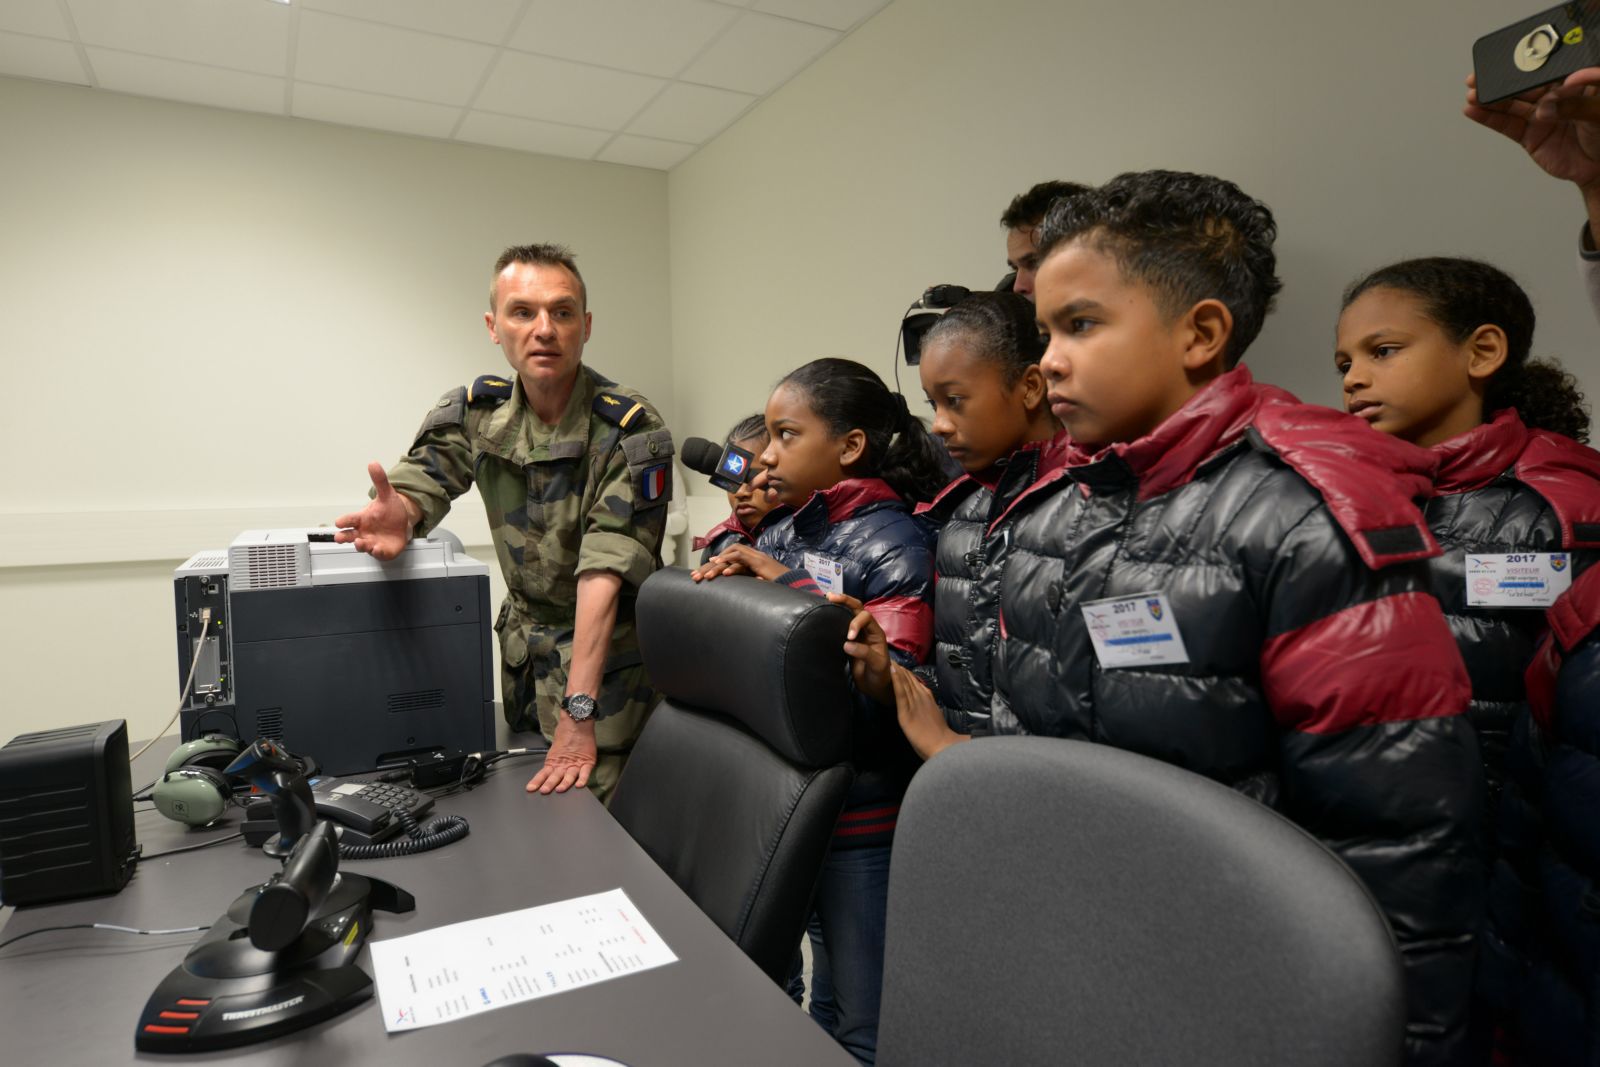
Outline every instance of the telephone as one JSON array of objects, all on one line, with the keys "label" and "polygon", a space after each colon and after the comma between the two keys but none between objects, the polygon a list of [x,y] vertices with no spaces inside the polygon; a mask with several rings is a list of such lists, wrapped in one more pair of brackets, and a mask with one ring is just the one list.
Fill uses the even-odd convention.
[{"label": "telephone", "polygon": [[[395,813],[403,808],[416,820],[434,807],[434,798],[402,786],[388,783],[312,778],[310,782],[315,810],[318,817],[341,826],[340,846],[357,846],[377,844],[398,836],[402,830],[402,823]],[[248,843],[253,831],[274,832],[276,826],[269,803],[263,798],[250,800],[246,807],[245,835]]]}]

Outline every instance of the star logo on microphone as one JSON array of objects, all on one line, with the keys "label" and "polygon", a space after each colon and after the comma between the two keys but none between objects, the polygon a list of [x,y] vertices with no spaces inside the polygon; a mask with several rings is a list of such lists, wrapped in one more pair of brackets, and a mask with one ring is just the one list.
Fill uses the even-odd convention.
[{"label": "star logo on microphone", "polygon": [[735,476],[739,476],[743,474],[746,466],[746,461],[742,456],[736,453],[730,453],[726,458],[723,465],[726,472],[731,475]]}]

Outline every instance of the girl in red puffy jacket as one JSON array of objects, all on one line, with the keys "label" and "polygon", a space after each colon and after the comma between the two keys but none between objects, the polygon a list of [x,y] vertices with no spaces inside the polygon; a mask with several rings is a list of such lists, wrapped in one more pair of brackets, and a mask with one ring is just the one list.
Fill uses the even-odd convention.
[{"label": "girl in red puffy jacket", "polygon": [[[1545,775],[1550,737],[1528,716],[1523,675],[1547,627],[1545,615],[1600,552],[1600,455],[1583,445],[1590,422],[1572,378],[1554,363],[1530,358],[1535,319],[1531,302],[1515,281],[1492,265],[1459,258],[1424,258],[1392,264],[1360,279],[1346,291],[1334,358],[1348,409],[1380,431],[1432,450],[1437,462],[1434,492],[1423,515],[1445,553],[1427,562],[1430,591],[1440,600],[1473,684],[1468,714],[1478,734],[1490,799],[1487,809],[1491,873],[1488,928],[1481,942],[1478,1023],[1498,1022],[1500,1051],[1512,1061],[1597,1063],[1581,1057],[1582,1031],[1600,972],[1576,964],[1582,953],[1556,951],[1543,934],[1560,904],[1549,900],[1549,885],[1594,862],[1595,856],[1571,857],[1571,841],[1550,841],[1543,831],[1549,803],[1560,803],[1560,786]],[[1551,997],[1547,990],[1564,987],[1567,995]],[[1600,924],[1590,935],[1600,944]]]}]

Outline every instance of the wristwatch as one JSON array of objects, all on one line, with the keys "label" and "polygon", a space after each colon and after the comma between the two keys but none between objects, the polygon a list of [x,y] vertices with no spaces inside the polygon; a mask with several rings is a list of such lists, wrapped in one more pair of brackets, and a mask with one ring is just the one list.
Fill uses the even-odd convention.
[{"label": "wristwatch", "polygon": [[561,702],[561,709],[567,712],[572,720],[576,722],[583,722],[592,720],[595,716],[597,711],[597,703],[594,697],[581,693],[565,696]]}]

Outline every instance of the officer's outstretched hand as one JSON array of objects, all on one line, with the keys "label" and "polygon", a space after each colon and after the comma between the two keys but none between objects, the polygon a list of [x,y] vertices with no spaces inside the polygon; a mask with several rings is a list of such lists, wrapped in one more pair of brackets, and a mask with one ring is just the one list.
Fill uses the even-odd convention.
[{"label": "officer's outstretched hand", "polygon": [[375,499],[360,511],[341,516],[335,520],[337,543],[353,543],[357,550],[368,553],[380,560],[393,560],[409,543],[412,530],[420,517],[420,509],[392,487],[381,464],[374,461],[368,464],[368,473],[377,491]]},{"label": "officer's outstretched hand", "polygon": [[893,704],[895,698],[890,671],[891,662],[886,633],[860,600],[841,593],[829,593],[826,598],[831,602],[845,606],[853,613],[847,632],[843,649],[852,662],[852,676],[858,690],[883,705]]},{"label": "officer's outstretched hand", "polygon": [[597,747],[593,720],[578,724],[565,714],[559,713],[554,738],[547,753],[544,765],[527,784],[526,791],[547,794],[586,786],[590,775],[597,761]]}]

